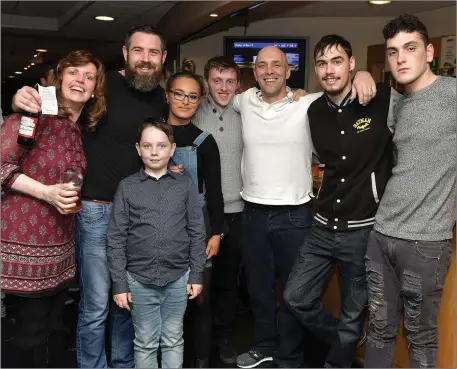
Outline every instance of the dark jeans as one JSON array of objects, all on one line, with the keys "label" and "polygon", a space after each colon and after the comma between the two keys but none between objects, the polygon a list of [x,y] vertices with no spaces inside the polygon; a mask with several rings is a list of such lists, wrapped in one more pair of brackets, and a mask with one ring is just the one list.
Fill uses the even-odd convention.
[{"label": "dark jeans", "polygon": [[66,329],[64,324],[65,302],[67,295],[66,289],[54,295],[34,298],[12,296],[12,300],[15,319],[14,345],[19,349],[16,355],[16,367],[29,367],[42,368],[47,366],[52,367],[62,367],[66,365],[65,361],[66,339]]},{"label": "dark jeans", "polygon": [[368,339],[365,356],[365,367],[392,367],[395,343],[399,325],[401,309],[404,311],[404,320],[410,351],[410,367],[415,368],[436,367],[438,348],[438,332],[437,321],[445,278],[451,262],[451,247],[450,240],[436,241],[415,241],[399,239],[386,236],[373,230],[369,241],[366,259],[368,290],[368,298],[370,314]]},{"label": "dark jeans", "polygon": [[[314,223],[308,236],[300,249],[299,254],[289,278],[284,295],[285,302],[304,326],[331,346],[325,362],[325,367],[351,367],[359,339],[364,319],[364,308],[367,298],[364,257],[371,228],[354,231],[334,232]],[[321,300],[324,286],[330,276],[333,264],[339,265],[341,296],[340,316],[338,320],[323,307]]]},{"label": "dark jeans", "polygon": [[218,255],[212,258],[213,262],[212,290],[214,333],[217,338],[231,338],[236,314],[236,307],[238,291],[238,278],[239,274],[241,257],[240,252],[241,212],[237,213],[225,214],[225,220],[228,226],[229,230],[228,234],[223,238]]},{"label": "dark jeans", "polygon": [[283,291],[299,249],[312,223],[311,207],[307,204],[295,206],[270,206],[255,204],[247,202],[243,213],[241,242],[251,307],[255,320],[253,344],[253,348],[266,355],[273,355],[278,365],[294,367],[300,367],[303,361],[302,344],[304,331],[301,326],[285,304],[281,305],[277,314],[276,310],[275,287],[275,269],[279,271],[280,286]]}]

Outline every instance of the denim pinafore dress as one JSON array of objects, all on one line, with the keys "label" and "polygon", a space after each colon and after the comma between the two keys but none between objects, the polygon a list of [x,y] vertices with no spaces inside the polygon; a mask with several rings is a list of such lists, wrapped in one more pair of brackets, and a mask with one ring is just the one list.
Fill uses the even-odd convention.
[{"label": "denim pinafore dress", "polygon": [[[211,231],[209,218],[209,214],[206,207],[206,201],[205,196],[206,192],[204,186],[202,194],[198,192],[198,170],[197,149],[211,133],[206,132],[202,132],[193,142],[192,146],[176,147],[174,154],[170,159],[169,166],[175,166],[182,165],[185,170],[185,175],[189,175],[196,188],[199,201],[202,207],[205,222],[207,241],[211,235]],[[212,266],[212,260],[207,260],[206,267]]]}]

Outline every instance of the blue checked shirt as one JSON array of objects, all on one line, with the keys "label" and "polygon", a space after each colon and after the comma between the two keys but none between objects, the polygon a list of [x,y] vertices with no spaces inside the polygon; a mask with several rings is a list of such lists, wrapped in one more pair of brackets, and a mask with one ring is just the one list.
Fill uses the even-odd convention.
[{"label": "blue checked shirt", "polygon": [[129,292],[126,271],[140,283],[162,287],[180,278],[190,267],[189,284],[202,284],[206,255],[206,234],[202,209],[197,197],[197,191],[189,176],[168,172],[158,179],[152,178],[142,168],[139,172],[124,179],[120,183],[115,196],[107,236],[107,256],[113,287],[113,294]]}]

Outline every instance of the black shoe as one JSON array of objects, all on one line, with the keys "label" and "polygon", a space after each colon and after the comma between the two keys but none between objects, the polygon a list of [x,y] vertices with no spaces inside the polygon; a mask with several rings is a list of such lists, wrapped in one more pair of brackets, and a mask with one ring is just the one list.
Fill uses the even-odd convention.
[{"label": "black shoe", "polygon": [[226,364],[234,364],[237,358],[237,354],[233,346],[232,341],[228,338],[224,338],[219,340],[217,344],[221,361]]},{"label": "black shoe", "polygon": [[237,357],[236,365],[241,368],[247,369],[256,367],[262,363],[265,362],[273,361],[273,357],[272,356],[268,356],[256,351],[255,349],[251,349],[249,352],[245,353],[242,354]]},{"label": "black shoe", "polygon": [[196,361],[195,366],[197,368],[209,368],[209,359],[199,359],[197,357]]}]

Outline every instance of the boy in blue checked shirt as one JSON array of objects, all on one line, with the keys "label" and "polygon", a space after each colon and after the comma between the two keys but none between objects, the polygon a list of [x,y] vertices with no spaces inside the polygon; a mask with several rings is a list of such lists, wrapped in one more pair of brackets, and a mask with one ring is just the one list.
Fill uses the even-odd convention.
[{"label": "boy in blue checked shirt", "polygon": [[107,253],[108,261],[113,287],[114,300],[118,306],[131,311],[135,331],[134,348],[135,366],[142,368],[157,368],[157,350],[160,344],[162,355],[162,368],[176,368],[182,366],[183,356],[183,319],[187,303],[187,294],[191,300],[196,298],[202,290],[203,273],[206,259],[206,235],[203,215],[195,187],[190,178],[167,170],[168,162],[176,147],[171,128],[166,122],[147,121],[140,126],[136,148],[145,166],[139,172],[124,179],[119,185],[114,199],[112,213],[107,235],[108,246]]}]

